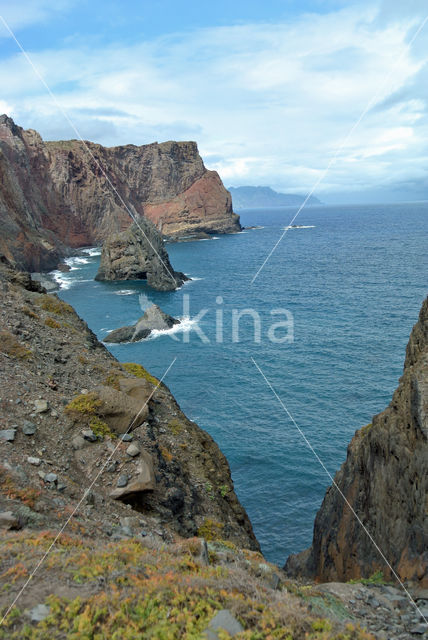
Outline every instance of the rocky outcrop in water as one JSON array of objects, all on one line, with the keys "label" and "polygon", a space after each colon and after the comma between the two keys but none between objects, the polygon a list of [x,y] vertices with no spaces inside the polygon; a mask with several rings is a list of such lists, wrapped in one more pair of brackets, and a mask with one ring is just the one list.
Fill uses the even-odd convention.
[{"label": "rocky outcrop in water", "polygon": [[147,284],[153,288],[162,291],[173,290],[182,285],[188,278],[182,273],[174,271],[170,263],[168,255],[164,247],[162,238],[152,223],[140,217],[138,224],[134,224],[125,231],[109,236],[103,245],[99,269],[95,279],[107,281],[138,280],[142,279],[147,280]]},{"label": "rocky outcrop in water", "polygon": [[157,330],[167,330],[180,323],[180,321],[165,313],[156,305],[152,305],[145,312],[135,325],[122,327],[112,331],[105,337],[104,342],[110,343],[135,342],[149,337],[152,331]]},{"label": "rocky outcrop in water", "polygon": [[[428,587],[428,523],[427,519],[428,457],[428,298],[423,303],[418,321],[412,330],[407,349],[403,375],[387,409],[374,417],[372,423],[357,431],[348,448],[347,460],[336,475],[335,481],[401,580],[411,580]],[[348,580],[353,578],[368,577],[379,570],[389,579],[391,572],[336,488],[332,486],[328,490],[315,520],[313,542],[310,549],[288,559],[286,569],[289,574],[313,577],[320,581]]]},{"label": "rocky outcrop in water", "polygon": [[167,142],[140,146],[130,145],[109,148],[90,142],[84,143],[78,140],[45,142],[35,130],[23,130],[4,114],[0,119],[0,223],[3,231],[0,241],[0,252],[20,267],[35,271],[55,268],[62,257],[68,255],[69,248],[101,244],[109,235],[126,230],[132,221],[127,208],[136,217],[147,216],[166,236],[185,235],[198,231],[211,233],[233,232],[240,229],[239,218],[232,213],[230,194],[225,189],[216,173],[206,170],[195,142]]}]

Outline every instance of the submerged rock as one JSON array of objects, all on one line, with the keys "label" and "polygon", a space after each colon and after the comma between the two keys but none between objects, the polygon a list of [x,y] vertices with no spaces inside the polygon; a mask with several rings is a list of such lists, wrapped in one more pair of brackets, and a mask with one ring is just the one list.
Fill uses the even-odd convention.
[{"label": "submerged rock", "polygon": [[173,290],[182,285],[188,278],[183,274],[173,270],[161,236],[154,225],[146,219],[138,218],[138,224],[133,224],[128,230],[110,235],[106,240],[103,246],[99,269],[95,279],[106,281],[141,280],[146,280],[148,285],[157,290],[164,291]]},{"label": "submerged rock", "polygon": [[104,342],[112,343],[129,342],[135,342],[147,338],[153,330],[167,330],[180,323],[180,321],[165,313],[156,305],[152,305],[138,321],[135,325],[123,327],[110,332],[104,340]]}]

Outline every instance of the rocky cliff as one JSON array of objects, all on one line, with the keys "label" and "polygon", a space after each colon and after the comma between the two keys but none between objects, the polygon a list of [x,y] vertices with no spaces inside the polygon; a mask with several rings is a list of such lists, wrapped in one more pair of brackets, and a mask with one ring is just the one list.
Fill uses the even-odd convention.
[{"label": "rocky cliff", "polygon": [[136,223],[124,231],[109,235],[103,245],[99,269],[95,280],[137,280],[142,279],[146,280],[148,285],[157,290],[164,291],[171,291],[182,285],[188,279],[183,273],[174,271],[170,263],[168,254],[166,250],[161,236],[152,223],[144,218],[139,218]]},{"label": "rocky cliff", "polygon": [[216,172],[206,171],[195,142],[167,142],[139,146],[130,145],[108,148],[90,142],[84,143],[77,140],[53,142],[44,142],[37,131],[20,129],[9,117],[2,115],[0,119],[0,222],[3,232],[0,241],[0,252],[22,267],[37,271],[56,267],[59,258],[67,254],[67,248],[102,243],[108,235],[125,230],[132,222],[127,207],[134,216],[147,216],[167,237],[198,232],[232,232],[240,229],[239,217],[232,213],[230,194],[225,189]]},{"label": "rocky cliff", "polygon": [[[412,331],[407,348],[403,375],[387,409],[374,417],[372,423],[357,431],[348,448],[347,459],[336,476],[335,481],[390,563],[402,580],[411,580],[428,587],[428,494],[428,298],[422,305],[418,321]],[[371,541],[334,486],[328,489],[315,521],[312,548],[288,559],[286,569],[289,574],[313,577],[320,581],[348,580],[353,578],[368,577],[379,570],[389,579],[391,573]]]}]

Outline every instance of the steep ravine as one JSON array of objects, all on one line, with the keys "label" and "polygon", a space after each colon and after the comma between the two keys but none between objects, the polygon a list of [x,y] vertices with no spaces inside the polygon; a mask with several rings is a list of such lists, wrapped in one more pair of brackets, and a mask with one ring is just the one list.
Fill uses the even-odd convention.
[{"label": "steep ravine", "polygon": [[240,230],[239,217],[233,213],[231,199],[217,173],[206,169],[200,156],[195,142],[173,142],[155,143],[141,146],[129,145],[109,148],[90,142],[84,143],[78,140],[44,142],[36,131],[23,129],[3,114],[0,118],[0,221],[2,229],[0,252],[21,268],[36,271],[55,268],[60,258],[66,256],[70,248],[100,244],[110,235],[127,229],[132,222],[126,207],[137,217],[144,216],[153,222],[159,232],[168,237],[181,236],[197,233],[228,233]]},{"label": "steep ravine", "polygon": [[[424,300],[418,320],[411,333],[406,352],[403,375],[388,407],[373,418],[372,423],[357,431],[348,448],[346,461],[336,475],[335,481],[401,580],[428,587],[428,387],[428,299]],[[310,577],[319,581],[346,581],[353,578],[368,577],[379,571],[388,579],[393,578],[389,569],[335,487],[328,489],[315,521],[312,548],[288,559],[286,569],[290,575]]]},{"label": "steep ravine", "polygon": [[[304,585],[291,579],[261,556],[247,515],[235,495],[228,463],[210,436],[185,417],[169,391],[139,365],[118,363],[67,303],[47,294],[24,273],[17,273],[3,258],[0,262],[0,527],[1,535],[0,556],[0,616],[9,613],[0,628],[0,640],[86,638],[136,638],[195,639],[227,637],[203,632],[217,624],[237,639],[362,640],[420,637],[420,625],[406,598],[396,588],[362,584]],[[418,361],[422,335],[419,331],[408,351],[409,362]],[[29,575],[38,567],[35,576],[27,583]],[[414,594],[420,604],[424,594]]]}]

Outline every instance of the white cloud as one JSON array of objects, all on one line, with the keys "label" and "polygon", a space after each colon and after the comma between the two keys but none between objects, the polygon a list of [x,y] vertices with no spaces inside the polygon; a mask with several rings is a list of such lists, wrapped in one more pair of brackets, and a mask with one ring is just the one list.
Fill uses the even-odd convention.
[{"label": "white cloud", "polygon": [[[359,7],[321,15],[305,15],[289,23],[274,25],[245,25],[208,29],[166,37],[132,46],[113,46],[91,51],[83,45],[57,51],[29,52],[35,64],[85,137],[107,144],[141,144],[164,139],[196,139],[203,154],[216,160],[210,166],[217,169],[228,184],[267,184],[282,190],[309,190],[368,102],[380,91],[377,108],[371,110],[341,153],[319,192],[408,181],[414,175],[425,176],[428,133],[426,94],[412,90],[412,83],[422,73],[427,46],[419,44],[418,55],[405,49],[409,31],[416,24],[413,14],[380,24],[374,10]],[[19,124],[39,129],[47,138],[75,136],[24,59],[17,54],[1,66],[0,78],[5,99]],[[393,68],[394,72],[386,87],[381,86]],[[46,3],[40,3],[41,15]]]},{"label": "white cloud", "polygon": [[[78,0],[56,0],[53,2],[50,0],[19,0],[19,2],[12,2],[9,0],[0,0],[0,14],[12,30],[19,29],[34,24],[40,23],[52,18],[52,15],[66,11],[75,4]],[[0,24],[0,37],[10,37],[3,24]]]}]

